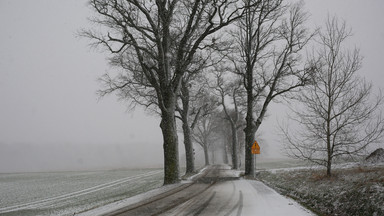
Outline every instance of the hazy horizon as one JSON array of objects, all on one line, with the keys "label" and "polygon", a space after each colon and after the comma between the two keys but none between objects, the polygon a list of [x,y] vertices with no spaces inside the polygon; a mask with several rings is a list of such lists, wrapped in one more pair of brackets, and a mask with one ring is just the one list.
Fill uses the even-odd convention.
[{"label": "hazy horizon", "polygon": [[[146,166],[163,166],[163,140],[159,126],[159,117],[149,115],[139,106],[133,111],[127,113],[127,105],[112,95],[99,99],[96,92],[100,87],[97,79],[107,71],[112,70],[107,64],[105,53],[90,48],[88,40],[77,37],[77,31],[90,26],[88,18],[94,15],[88,6],[86,0],[42,0],[26,1],[0,0],[0,101],[0,172],[23,171],[44,171],[80,169],[95,169]],[[322,25],[328,14],[336,14],[339,18],[344,19],[355,35],[348,42],[360,48],[363,59],[363,68],[358,73],[373,83],[376,93],[379,88],[384,89],[384,72],[381,65],[384,60],[384,28],[381,22],[384,20],[384,1],[363,1],[355,0],[325,1],[307,0],[305,7],[311,15],[307,24],[314,28]],[[281,147],[276,127],[277,123],[285,118],[286,107],[281,104],[274,104],[268,109],[269,117],[261,126],[263,157],[268,158],[282,157],[280,151]],[[179,134],[179,152],[182,160],[184,152],[182,134]],[[195,146],[198,152],[202,150],[199,146]]]}]

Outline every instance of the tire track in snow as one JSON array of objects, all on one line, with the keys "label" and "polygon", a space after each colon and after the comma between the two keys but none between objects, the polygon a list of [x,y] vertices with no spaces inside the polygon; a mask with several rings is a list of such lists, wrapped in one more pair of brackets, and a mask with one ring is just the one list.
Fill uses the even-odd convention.
[{"label": "tire track in snow", "polygon": [[131,181],[143,178],[149,177],[154,175],[159,174],[164,171],[152,171],[150,172],[141,174],[134,176],[132,176],[117,180],[110,182],[105,183],[98,185],[85,189],[57,196],[27,203],[12,206],[0,208],[0,213],[3,213],[15,211],[26,209],[32,209],[49,205],[51,205],[56,202],[76,197],[81,196],[92,193],[112,187],[121,184]]},{"label": "tire track in snow", "polygon": [[242,211],[243,207],[243,193],[240,189],[239,192],[239,199],[236,205],[228,212],[223,216],[227,216],[231,215],[237,208],[237,212],[236,214],[237,216],[241,216]]}]

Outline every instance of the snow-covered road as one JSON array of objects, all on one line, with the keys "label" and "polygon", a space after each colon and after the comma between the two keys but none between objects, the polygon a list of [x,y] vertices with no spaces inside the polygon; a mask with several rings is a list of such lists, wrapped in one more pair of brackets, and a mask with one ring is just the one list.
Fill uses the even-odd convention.
[{"label": "snow-covered road", "polygon": [[314,215],[294,201],[282,196],[259,181],[247,180],[242,179],[240,180],[234,180],[217,183],[206,191],[175,208],[162,214],[163,215],[172,215],[176,216],[181,215],[218,215],[233,216],[245,215],[249,216],[253,215],[274,216],[284,215],[301,216]]},{"label": "snow-covered road", "polygon": [[230,170],[228,166],[221,165],[209,167],[202,176],[201,178],[193,182],[170,186],[166,189],[158,189],[147,194],[141,194],[140,197],[131,197],[124,207],[124,202],[120,202],[119,205],[111,205],[98,209],[93,209],[92,215],[117,215],[121,216],[130,215],[205,215],[223,215],[227,216],[234,215],[250,215],[277,216],[282,215],[287,216],[291,215],[296,216],[302,216],[315,215],[308,210],[304,208],[296,202],[279,194],[275,191],[259,181],[243,179],[238,177],[238,172]]}]

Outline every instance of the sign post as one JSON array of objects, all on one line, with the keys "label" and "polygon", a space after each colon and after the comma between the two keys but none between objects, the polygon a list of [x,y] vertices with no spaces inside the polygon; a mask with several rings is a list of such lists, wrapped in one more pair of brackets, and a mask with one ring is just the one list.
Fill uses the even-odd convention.
[{"label": "sign post", "polygon": [[255,140],[253,144],[251,149],[251,153],[253,154],[254,161],[254,165],[253,170],[254,168],[253,173],[255,178],[256,176],[256,154],[260,154],[260,147],[256,140]]},{"label": "sign post", "polygon": [[253,177],[256,178],[256,169],[257,171],[256,163],[257,159],[256,161],[256,154],[253,154],[254,160],[254,165],[253,169],[254,169],[253,173]]}]

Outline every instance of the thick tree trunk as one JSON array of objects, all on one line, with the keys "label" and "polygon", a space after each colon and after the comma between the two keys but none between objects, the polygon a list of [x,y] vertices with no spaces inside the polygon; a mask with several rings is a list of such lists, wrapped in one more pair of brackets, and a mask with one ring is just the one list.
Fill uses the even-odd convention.
[{"label": "thick tree trunk", "polygon": [[188,121],[189,111],[189,104],[190,100],[188,84],[185,80],[182,80],[181,85],[181,89],[182,97],[181,95],[183,109],[181,113],[183,133],[184,137],[184,142],[186,158],[186,174],[188,174],[193,173],[195,169],[194,158],[194,154],[192,141],[191,134],[191,129],[189,125],[189,119]]},{"label": "thick tree trunk", "polygon": [[233,166],[232,168],[237,170],[238,168],[239,170],[238,155],[238,143],[237,130],[235,125],[233,124],[231,124],[232,136],[232,162]]},{"label": "thick tree trunk", "polygon": [[179,182],[179,162],[178,143],[178,139],[176,127],[175,116],[175,108],[176,96],[168,91],[167,97],[165,101],[166,109],[162,110],[160,127],[162,131],[163,139],[164,161],[164,184],[171,184]]},{"label": "thick tree trunk", "polygon": [[327,166],[327,176],[330,177],[331,175],[332,161],[332,160],[328,155]]},{"label": "thick tree trunk", "polygon": [[183,121],[183,128],[184,140],[186,159],[186,174],[188,174],[193,173],[195,169],[194,158],[193,143],[192,145],[190,126],[189,128],[188,121]]},{"label": "thick tree trunk", "polygon": [[254,162],[253,157],[251,151],[252,146],[255,140],[255,135],[261,124],[266,113],[268,105],[270,102],[272,98],[271,93],[269,94],[265,100],[263,107],[256,121],[255,122],[252,114],[253,112],[253,94],[252,90],[247,90],[247,109],[246,124],[246,128],[244,129],[245,135],[245,174],[246,175],[254,176]]},{"label": "thick tree trunk", "polygon": [[246,122],[246,126],[244,130],[245,134],[245,175],[249,176],[253,176],[253,166],[254,168],[251,150],[255,137],[255,127],[253,113],[253,105],[254,101],[253,88],[253,73],[251,65],[247,64],[246,83],[247,83],[246,87],[247,95],[247,107]]},{"label": "thick tree trunk", "polygon": [[255,134],[252,132],[253,130],[252,126],[248,126],[248,124],[247,122],[247,126],[244,131],[245,131],[245,171],[245,175],[249,176],[253,176],[253,168],[254,166],[252,157],[251,148],[253,144],[255,138]]}]

